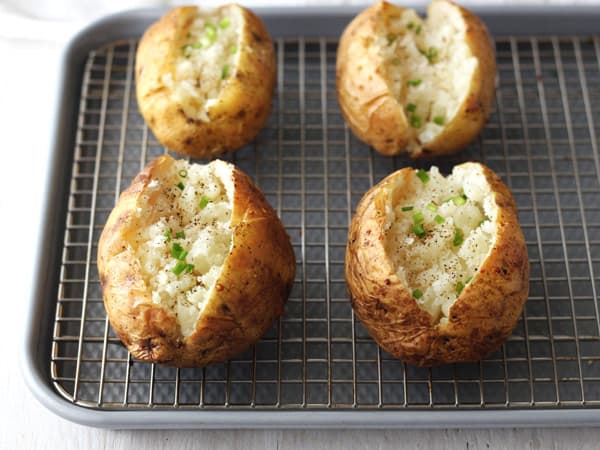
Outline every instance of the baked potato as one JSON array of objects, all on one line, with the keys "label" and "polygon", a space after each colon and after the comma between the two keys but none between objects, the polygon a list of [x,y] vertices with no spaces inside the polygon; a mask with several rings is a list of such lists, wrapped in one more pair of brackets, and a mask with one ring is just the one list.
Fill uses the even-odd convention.
[{"label": "baked potato", "polygon": [[399,359],[418,366],[433,366],[454,362],[479,360],[498,348],[511,333],[519,318],[528,295],[529,281],[529,263],[526,244],[518,222],[516,206],[510,191],[490,169],[478,163],[465,163],[455,167],[448,177],[443,177],[435,166],[428,171],[405,168],[392,174],[369,190],[361,200],[350,225],[345,264],[345,275],[355,313],[364,326],[381,347]]},{"label": "baked potato", "polygon": [[144,33],[137,50],[135,68],[137,103],[142,115],[160,143],[172,150],[183,155],[199,158],[207,158],[238,149],[253,140],[268,119],[275,81],[275,61],[272,41],[262,21],[251,11],[231,3],[211,11],[205,11],[193,6],[178,7],[170,11]]},{"label": "baked potato", "polygon": [[350,23],[342,34],[337,53],[337,94],[342,113],[347,123],[357,137],[385,155],[393,155],[403,152],[414,158],[455,153],[462,149],[476,137],[485,124],[491,111],[495,90],[496,65],[494,48],[485,25],[471,12],[447,0],[433,0],[427,11],[427,19],[423,20],[413,11],[381,1],[363,11]]},{"label": "baked potato", "polygon": [[295,259],[290,240],[277,216],[250,178],[230,163],[216,160],[207,165],[191,164],[166,155],[153,160],[134,180],[129,188],[123,192],[105,224],[98,246],[98,268],[106,311],[112,327],[133,356],[141,360],[180,367],[202,366],[227,360],[255,343],[284,311],[284,305],[295,276]]}]

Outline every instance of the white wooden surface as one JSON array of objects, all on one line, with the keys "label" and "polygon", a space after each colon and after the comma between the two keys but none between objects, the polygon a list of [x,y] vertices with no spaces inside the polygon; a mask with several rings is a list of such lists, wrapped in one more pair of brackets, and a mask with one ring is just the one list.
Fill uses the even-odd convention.
[{"label": "white wooden surface", "polygon": [[[4,312],[0,329],[0,354],[4,356],[0,364],[0,450],[19,449],[122,449],[205,448],[214,450],[235,448],[282,449],[318,449],[341,448],[345,449],[450,448],[541,448],[545,449],[560,448],[591,449],[600,448],[600,430],[595,428],[565,429],[457,430],[331,430],[325,431],[303,430],[276,431],[266,430],[195,431],[119,431],[101,430],[79,426],[60,419],[40,405],[24,386],[18,362],[22,345],[22,329],[26,319],[24,309],[30,299],[34,257],[37,246],[37,233],[43,196],[43,179],[48,159],[49,137],[52,124],[59,54],[67,37],[86,19],[82,18],[59,25],[11,15],[6,3],[0,2],[0,59],[3,63],[0,73],[0,129],[3,161],[0,183],[0,238],[3,242],[4,253],[0,263],[0,284],[3,288],[0,298]],[[318,3],[309,0],[300,3]],[[254,3],[276,3],[264,1]]]}]

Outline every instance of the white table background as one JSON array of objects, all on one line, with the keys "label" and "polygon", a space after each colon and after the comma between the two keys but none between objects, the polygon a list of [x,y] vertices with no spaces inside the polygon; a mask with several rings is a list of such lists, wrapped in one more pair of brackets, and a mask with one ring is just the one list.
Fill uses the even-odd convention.
[{"label": "white table background", "polygon": [[[142,431],[118,431],[94,429],[73,424],[56,416],[38,403],[23,384],[19,362],[23,346],[23,329],[26,319],[25,309],[30,300],[38,243],[38,230],[43,203],[45,175],[49,159],[50,136],[53,126],[59,56],[70,36],[91,20],[107,12],[132,6],[181,3],[177,1],[145,0],[0,0],[0,59],[3,63],[0,72],[0,134],[3,144],[4,170],[0,178],[0,235],[5,251],[0,263],[0,284],[3,288],[0,297],[4,314],[0,328],[0,354],[4,355],[0,365],[0,449],[131,449],[196,448],[218,449],[233,448],[284,449],[302,448],[385,449],[408,448],[562,448],[591,449],[600,447],[600,429],[590,428],[568,429],[447,430],[288,430],[170,431],[164,430]],[[281,2],[264,0],[241,3],[251,6],[293,4],[359,4],[365,2],[342,0],[310,0]],[[51,18],[62,17],[69,20],[43,20],[16,10],[14,3],[19,3],[21,9],[35,7],[38,14]],[[565,1],[539,0],[530,3],[570,3]],[[515,4],[515,0],[495,0],[494,3]],[[572,2],[600,4],[600,0]],[[461,2],[470,5],[478,2],[471,0]],[[216,4],[220,2],[208,1],[203,4]]]}]

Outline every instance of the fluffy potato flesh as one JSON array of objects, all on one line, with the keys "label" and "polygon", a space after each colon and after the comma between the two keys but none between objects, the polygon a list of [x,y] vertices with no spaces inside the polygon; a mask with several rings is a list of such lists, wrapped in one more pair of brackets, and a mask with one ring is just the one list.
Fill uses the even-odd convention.
[{"label": "fluffy potato flesh", "polygon": [[226,360],[255,343],[281,314],[295,275],[295,259],[290,240],[281,222],[260,191],[244,173],[231,164],[217,160],[205,165],[190,164],[165,155],[150,162],[121,195],[105,225],[98,244],[98,269],[107,315],[114,330],[133,355],[142,360],[183,367],[201,366]]},{"label": "fluffy potato flesh", "polygon": [[386,79],[393,95],[403,107],[410,126],[409,151],[416,151],[432,142],[443,130],[445,125],[453,119],[469,92],[469,88],[478,63],[465,39],[466,35],[466,25],[460,12],[455,6],[445,0],[439,1],[434,0],[429,7],[427,17],[424,21],[414,10],[405,10],[399,15],[388,15],[383,24],[384,29],[376,38],[387,75]]},{"label": "fluffy potato flesh", "polygon": [[511,333],[519,318],[528,295],[529,279],[529,265],[526,243],[518,222],[516,206],[509,190],[489,168],[477,163],[466,163],[456,167],[448,177],[443,177],[434,166],[429,172],[405,168],[390,175],[368,191],[360,201],[350,226],[345,264],[345,274],[353,308],[357,317],[377,342],[389,353],[404,361],[421,366],[432,366],[454,362],[479,360],[498,348]]},{"label": "fluffy potato flesh", "polygon": [[498,209],[489,185],[482,171],[476,165],[469,168],[458,166],[447,178],[440,174],[437,167],[432,167],[429,172],[419,171],[407,179],[400,193],[390,196],[389,230],[386,234],[386,251],[394,266],[398,277],[409,290],[420,307],[430,313],[435,322],[447,322],[450,308],[465,287],[472,281],[494,244],[496,233],[496,221]]},{"label": "fluffy potato flesh", "polygon": [[141,267],[141,273],[146,284],[151,290],[152,301],[170,311],[177,317],[183,336],[187,337],[194,331],[196,323],[221,273],[223,264],[231,249],[232,243],[232,230],[230,226],[233,197],[233,186],[228,175],[229,170],[225,163],[217,161],[207,165],[189,164],[183,160],[178,160],[168,172],[152,180],[138,208],[139,215],[147,215],[153,209],[161,211],[158,220],[136,231],[135,238],[131,244]]},{"label": "fluffy potato flesh", "polygon": [[162,81],[171,91],[172,100],[179,104],[187,116],[205,122],[209,122],[208,109],[215,104],[223,87],[228,79],[235,76],[240,52],[242,35],[241,30],[244,20],[239,8],[229,5],[210,11],[196,10],[195,18],[188,29],[185,42],[175,60],[174,71],[163,74]]}]

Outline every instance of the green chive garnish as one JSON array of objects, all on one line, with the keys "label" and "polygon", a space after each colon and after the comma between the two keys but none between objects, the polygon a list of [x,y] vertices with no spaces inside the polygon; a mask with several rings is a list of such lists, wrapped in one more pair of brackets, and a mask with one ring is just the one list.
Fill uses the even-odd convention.
[{"label": "green chive garnish", "polygon": [[438,207],[432,203],[429,203],[426,207],[429,211],[436,212],[438,209]]},{"label": "green chive garnish", "polygon": [[460,295],[465,286],[461,281],[459,281],[456,286],[456,294],[459,295]]},{"label": "green chive garnish", "polygon": [[426,233],[422,225],[423,224],[414,224],[411,229],[417,236],[421,238],[425,236],[426,234]]},{"label": "green chive garnish", "polygon": [[402,207],[401,210],[404,211],[409,211],[413,210],[414,207],[412,206],[404,206],[406,207]]},{"label": "green chive garnish", "polygon": [[434,116],[433,122],[438,125],[443,125],[444,123],[444,117],[440,116],[436,116],[435,118]]},{"label": "green chive garnish", "polygon": [[176,258],[182,261],[185,261],[185,259],[187,256],[189,252],[185,250],[183,250],[180,254],[178,258]]},{"label": "green chive garnish", "polygon": [[414,80],[410,80],[406,83],[410,86],[417,86],[422,83],[420,82],[423,80],[419,79],[412,79]]},{"label": "green chive garnish", "polygon": [[425,56],[428,60],[430,64],[432,64],[437,56],[438,56],[438,52],[436,48],[432,47],[429,47],[428,51]]},{"label": "green chive garnish", "polygon": [[176,259],[180,260],[182,259],[181,256],[185,251],[178,243],[174,243],[171,250],[171,256],[175,258]]},{"label": "green chive garnish", "polygon": [[171,228],[167,229],[163,235],[166,239],[166,242],[169,242],[171,239]]},{"label": "green chive garnish", "polygon": [[464,239],[463,232],[458,228],[455,229],[455,234],[453,242],[454,247],[455,246],[460,246],[463,242]]},{"label": "green chive garnish", "polygon": [[417,35],[420,34],[422,27],[420,24],[416,27],[416,31],[415,29]]},{"label": "green chive garnish", "polygon": [[185,238],[185,234],[184,231],[179,231],[181,232],[177,232],[175,235],[176,238],[181,239]]},{"label": "green chive garnish", "polygon": [[407,106],[407,111],[410,112],[415,112],[416,109],[416,105],[412,103],[409,103]]},{"label": "green chive garnish", "polygon": [[465,281],[465,285],[470,283],[472,281],[473,277],[472,275],[471,277],[470,277]]},{"label": "green chive garnish", "polygon": [[411,115],[410,119],[411,125],[414,128],[420,128],[421,126],[421,117],[418,115]]},{"label": "green chive garnish", "polygon": [[177,187],[181,190],[183,191],[185,186],[184,185],[182,182],[180,182],[175,186]]},{"label": "green chive garnish", "polygon": [[225,17],[227,18],[223,18],[219,23],[219,27],[222,29],[226,29],[229,26],[231,22],[229,18]]},{"label": "green chive garnish", "polygon": [[194,265],[192,264],[187,264],[184,269],[186,273],[187,273],[191,272],[194,268]]},{"label": "green chive garnish", "polygon": [[434,217],[435,222],[438,222],[436,223],[441,224],[445,222],[445,218],[441,216],[439,214]]},{"label": "green chive garnish", "polygon": [[221,78],[221,79],[225,79],[227,77],[229,70],[229,65],[227,64],[225,64],[222,69]]},{"label": "green chive garnish", "polygon": [[391,45],[396,39],[397,37],[398,36],[392,33],[389,33],[387,36],[388,45]]},{"label": "green chive garnish", "polygon": [[408,28],[406,29],[410,29],[409,30],[414,28],[414,23],[410,22],[409,22],[406,27]]},{"label": "green chive garnish", "polygon": [[200,209],[204,209],[208,204],[210,201],[207,197],[203,195],[200,201],[199,207]]},{"label": "green chive garnish", "polygon": [[236,53],[238,48],[237,45],[234,44],[231,48],[230,51],[231,54],[235,54]]},{"label": "green chive garnish", "polygon": [[423,222],[424,221],[424,217],[422,212],[421,211],[417,211],[412,214],[412,217],[415,224],[419,224]]},{"label": "green chive garnish", "polygon": [[183,262],[182,261],[178,261],[172,270],[175,275],[179,276],[184,270],[186,266],[187,265]]},{"label": "green chive garnish", "polygon": [[205,45],[201,42],[197,42],[192,44],[191,44],[187,47],[190,47],[194,49],[202,49],[204,46]]},{"label": "green chive garnish", "polygon": [[212,23],[208,22],[205,26],[205,36],[210,39],[212,40],[216,39],[217,30],[215,26]]},{"label": "green chive garnish", "polygon": [[180,177],[185,178],[186,178],[188,174],[187,170],[183,169],[178,172],[178,173]]},{"label": "green chive garnish", "polygon": [[421,169],[419,169],[416,171],[416,175],[423,183],[427,183],[430,179],[429,175],[428,174],[425,170]]},{"label": "green chive garnish", "polygon": [[462,195],[452,198],[453,203],[457,206],[461,206],[465,204],[467,200],[467,198],[465,194],[462,194]]},{"label": "green chive garnish", "polygon": [[412,293],[413,297],[417,299],[421,298],[423,296],[423,292],[421,290],[417,289],[415,289]]}]

